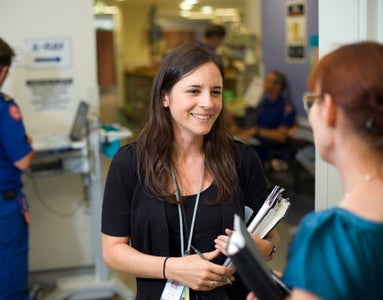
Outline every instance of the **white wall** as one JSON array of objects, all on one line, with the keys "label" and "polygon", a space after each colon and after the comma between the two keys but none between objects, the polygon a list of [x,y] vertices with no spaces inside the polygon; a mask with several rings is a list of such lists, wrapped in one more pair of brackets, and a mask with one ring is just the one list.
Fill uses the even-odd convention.
[{"label": "white wall", "polygon": [[[0,36],[15,48],[17,55],[15,63],[11,69],[11,73],[2,90],[15,97],[21,108],[26,127],[29,134],[46,131],[69,132],[78,102],[82,99],[90,103],[92,112],[98,114],[99,104],[97,83],[95,35],[93,25],[92,0],[33,0],[14,0],[10,1],[0,1]],[[30,203],[32,221],[30,227],[30,270],[40,270],[93,264],[93,256],[90,227],[89,204],[84,193],[80,175],[66,175],[41,178],[24,178],[25,186],[24,190]],[[62,108],[37,108],[31,101],[36,98],[26,81],[70,79],[71,83],[66,86],[54,86],[62,90],[55,90],[52,97],[52,89],[40,86],[40,99],[51,97],[53,101],[62,98]],[[69,42],[62,50],[57,52],[51,47],[47,54],[28,48],[28,41],[40,42],[54,40]],[[61,63],[44,65],[30,60],[36,54],[46,55],[55,54],[62,58]],[[41,96],[44,92],[49,94],[45,97]]]},{"label": "white wall", "polygon": [[[15,97],[21,107],[25,122],[29,132],[45,131],[48,126],[50,130],[69,132],[70,122],[74,116],[77,104],[81,98],[92,104],[92,110],[98,112],[98,94],[96,76],[95,40],[93,27],[92,0],[84,0],[80,1],[72,0],[65,1],[55,0],[37,0],[33,1],[23,0],[13,0],[11,1],[1,1],[0,8],[2,15],[0,19],[0,34],[17,52],[16,60],[12,67],[10,76],[3,87],[3,91],[9,93]],[[39,80],[51,79],[73,79],[73,82],[66,91],[69,91],[69,101],[63,109],[47,109],[36,111],[31,102],[30,90],[27,85],[27,80]],[[28,41],[48,41],[53,39],[67,40],[69,45],[63,52],[68,56],[68,65],[62,66],[57,63],[57,67],[43,68],[44,64],[40,62],[40,67],[36,64],[31,63],[29,59],[33,54],[28,47]],[[54,55],[53,50],[50,54]]]},{"label": "white wall", "polygon": [[[319,54],[322,56],[342,44],[368,39],[383,42],[383,0],[319,0]],[[316,173],[315,206],[317,210],[336,205],[342,197],[343,192],[338,175],[335,168],[326,163],[317,156],[316,163]]]}]

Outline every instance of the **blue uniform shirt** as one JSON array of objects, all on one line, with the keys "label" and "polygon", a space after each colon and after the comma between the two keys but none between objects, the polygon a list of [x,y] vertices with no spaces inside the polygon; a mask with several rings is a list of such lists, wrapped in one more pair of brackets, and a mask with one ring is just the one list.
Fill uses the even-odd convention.
[{"label": "blue uniform shirt", "polygon": [[293,125],[295,120],[295,111],[292,106],[290,112],[286,108],[287,103],[283,97],[279,96],[272,102],[268,101],[266,97],[263,98],[258,108],[257,124],[256,125],[261,128],[273,129],[277,128],[281,126],[285,126],[289,127]]},{"label": "blue uniform shirt", "polygon": [[21,175],[21,171],[12,164],[32,151],[31,145],[28,143],[25,129],[19,108],[13,99],[1,92],[0,93],[0,191],[12,189],[16,190],[22,188]]}]

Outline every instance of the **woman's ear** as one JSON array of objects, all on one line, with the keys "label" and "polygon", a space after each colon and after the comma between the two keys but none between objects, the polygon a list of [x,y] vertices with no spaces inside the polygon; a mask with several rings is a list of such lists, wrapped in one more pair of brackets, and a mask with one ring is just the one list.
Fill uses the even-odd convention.
[{"label": "woman's ear", "polygon": [[337,105],[336,104],[333,100],[331,95],[329,94],[325,94],[324,97],[324,111],[326,123],[329,127],[333,127],[337,124],[336,123]]},{"label": "woman's ear", "polygon": [[168,106],[169,108],[169,98],[167,94],[165,93],[162,94],[162,99],[163,107],[167,108]]}]

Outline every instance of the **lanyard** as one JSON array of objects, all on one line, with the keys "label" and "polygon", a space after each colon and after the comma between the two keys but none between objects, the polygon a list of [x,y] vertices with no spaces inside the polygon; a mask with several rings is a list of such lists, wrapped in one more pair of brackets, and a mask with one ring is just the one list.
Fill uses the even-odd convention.
[{"label": "lanyard", "polygon": [[196,197],[192,219],[187,247],[187,251],[185,253],[184,246],[184,234],[183,219],[181,205],[182,205],[179,192],[178,185],[177,185],[174,173],[173,167],[171,167],[171,171],[172,179],[175,191],[175,194],[178,204],[177,203],[178,209],[179,219],[180,233],[180,237],[181,255],[183,256],[189,253],[190,251],[191,244],[195,221],[201,191],[203,179],[204,171],[204,157],[202,161],[200,180],[199,183],[198,191]]}]

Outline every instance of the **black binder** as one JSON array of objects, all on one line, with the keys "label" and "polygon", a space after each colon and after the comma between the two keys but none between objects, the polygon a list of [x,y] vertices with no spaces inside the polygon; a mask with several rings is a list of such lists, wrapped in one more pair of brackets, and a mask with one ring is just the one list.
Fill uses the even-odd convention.
[{"label": "black binder", "polygon": [[269,269],[251,237],[244,223],[238,215],[235,215],[234,220],[234,231],[231,235],[228,243],[227,250],[228,254],[231,258],[237,272],[249,290],[254,292],[259,300],[282,300],[291,292],[276,275]]}]

